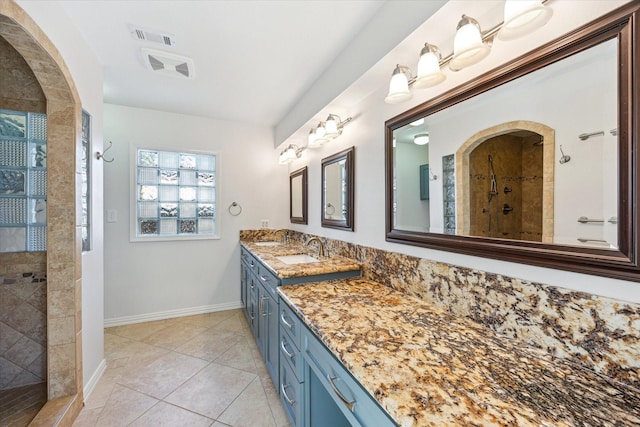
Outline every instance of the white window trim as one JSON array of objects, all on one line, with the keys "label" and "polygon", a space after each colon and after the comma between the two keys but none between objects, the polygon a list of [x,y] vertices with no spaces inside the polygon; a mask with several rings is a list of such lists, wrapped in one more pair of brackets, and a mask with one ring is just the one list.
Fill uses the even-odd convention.
[{"label": "white window trim", "polygon": [[[220,240],[220,184],[219,177],[221,176],[220,169],[220,154],[214,151],[210,151],[190,149],[185,149],[185,147],[165,146],[160,144],[156,146],[138,146],[130,143],[130,177],[129,198],[130,202],[129,211],[129,238],[130,242],[135,243],[143,242],[143,243],[167,241]],[[216,182],[214,188],[215,212],[216,212],[214,222],[215,230],[215,234],[202,235],[194,234],[185,234],[172,236],[164,235],[159,235],[137,236],[137,229],[137,154],[138,150],[160,151],[164,151],[211,155],[215,156],[215,176]]]}]

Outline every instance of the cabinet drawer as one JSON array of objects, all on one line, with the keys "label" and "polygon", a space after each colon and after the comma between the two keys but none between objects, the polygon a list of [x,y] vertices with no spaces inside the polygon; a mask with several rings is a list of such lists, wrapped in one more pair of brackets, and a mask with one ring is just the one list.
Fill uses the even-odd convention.
[{"label": "cabinet drawer", "polygon": [[303,333],[304,349],[304,357],[310,368],[314,370],[320,381],[345,416],[353,426],[396,426],[397,424],[390,419],[388,415],[368,393],[349,373],[341,363],[337,361],[325,346],[306,327]]},{"label": "cabinet drawer", "polygon": [[278,278],[265,267],[261,264],[259,264],[258,269],[256,276],[273,298],[278,299],[277,293],[276,289],[279,284]]},{"label": "cabinet drawer", "polygon": [[293,311],[284,301],[280,301],[280,309],[279,320],[281,327],[281,331],[284,331],[290,338],[292,343],[299,349],[301,348],[301,340],[300,336],[301,330],[301,321],[297,315]]},{"label": "cabinet drawer", "polygon": [[303,403],[302,394],[302,387],[293,373],[290,365],[285,362],[281,361],[280,372],[280,389],[279,391],[282,403],[285,410],[291,421],[291,426],[302,426],[303,424],[301,417],[303,413],[302,408]]},{"label": "cabinet drawer", "polygon": [[245,249],[241,247],[241,259],[244,264],[248,267],[250,271],[256,274],[258,273],[260,264],[254,256]]},{"label": "cabinet drawer", "polygon": [[304,376],[303,371],[303,359],[298,347],[294,343],[289,335],[284,331],[281,325],[280,340],[280,360],[284,360],[291,368],[297,379],[302,382]]}]

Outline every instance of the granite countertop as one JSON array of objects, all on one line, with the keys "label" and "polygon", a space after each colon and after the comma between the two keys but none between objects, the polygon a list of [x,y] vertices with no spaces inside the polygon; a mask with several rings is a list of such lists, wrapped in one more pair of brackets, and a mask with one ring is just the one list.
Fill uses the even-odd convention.
[{"label": "granite countertop", "polygon": [[640,391],[509,338],[503,337],[476,323],[433,308],[423,301],[361,278],[278,287],[279,294],[300,316],[309,327],[400,426],[605,426],[640,425]]},{"label": "granite countertop", "polygon": [[[240,241],[241,245],[262,261],[278,278],[302,277],[327,274],[331,273],[353,271],[361,269],[361,265],[355,260],[339,256],[330,255],[332,256],[319,257],[315,246],[306,246],[295,244],[282,244],[274,246],[261,246],[249,241]],[[319,262],[296,264],[287,264],[277,259],[278,256],[295,255],[298,254],[307,254],[319,259]]]}]

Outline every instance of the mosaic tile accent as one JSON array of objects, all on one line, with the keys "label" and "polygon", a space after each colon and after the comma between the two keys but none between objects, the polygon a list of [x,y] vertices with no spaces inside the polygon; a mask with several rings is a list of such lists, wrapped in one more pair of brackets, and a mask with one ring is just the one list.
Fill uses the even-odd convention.
[{"label": "mosaic tile accent", "polygon": [[[321,237],[329,254],[354,259],[362,264],[364,278],[419,298],[437,308],[461,317],[466,317],[500,334],[520,341],[557,357],[568,359],[586,368],[636,387],[640,387],[640,304],[627,303],[595,295],[439,262]],[[290,243],[298,244],[313,236],[291,230],[242,230],[239,238],[247,241],[276,240],[285,233]]]}]

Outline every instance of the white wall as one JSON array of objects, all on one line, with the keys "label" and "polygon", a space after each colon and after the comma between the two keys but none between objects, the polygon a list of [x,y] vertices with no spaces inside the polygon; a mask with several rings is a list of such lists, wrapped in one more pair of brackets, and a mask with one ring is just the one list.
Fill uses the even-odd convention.
[{"label": "white wall", "polygon": [[[16,1],[34,20],[58,49],[71,73],[80,97],[82,106],[92,117],[92,151],[102,151],[103,141],[102,104],[102,67],[95,55],[75,29],[61,7],[55,2],[20,1]],[[92,251],[84,253],[82,259],[82,338],[83,360],[83,379],[86,392],[88,384],[96,379],[94,375],[100,367],[104,358],[103,331],[103,259],[102,196],[103,184],[102,173],[103,163],[94,158],[91,165],[92,217]]]},{"label": "white wall", "polygon": [[[105,166],[105,210],[117,210],[117,222],[105,222],[105,324],[113,324],[166,317],[174,315],[240,307],[240,261],[238,239],[240,229],[259,228],[261,219],[268,219],[271,228],[287,227],[289,212],[288,189],[288,171],[286,167],[278,165],[277,154],[272,145],[273,136],[270,128],[184,115],[106,104],[104,108],[105,139],[113,142],[114,148],[109,152],[116,160]],[[202,150],[218,152],[219,164],[217,213],[220,217],[220,240],[145,242],[130,243],[129,239],[130,167],[130,145],[149,148],[168,149]],[[227,208],[234,201],[241,205],[242,213],[238,216],[231,216]]]},{"label": "white wall", "polygon": [[[290,166],[291,171],[309,165],[309,225],[291,224],[290,228],[300,231],[452,264],[595,294],[632,302],[640,303],[640,284],[631,282],[538,267],[386,242],[385,233],[384,122],[389,119],[461,83],[460,79],[473,77],[526,51],[521,49],[534,48],[529,44],[536,42],[534,37],[525,40],[523,46],[494,44],[494,49],[486,64],[481,64],[455,74],[447,73],[450,79],[441,87],[423,92],[416,92],[414,99],[404,104],[391,106],[384,103],[388,81],[380,81],[380,89],[361,101],[348,107],[348,113],[356,119],[345,127],[343,135],[338,139],[315,150],[305,150],[302,158],[293,162]],[[356,147],[355,158],[355,229],[354,233],[320,227],[320,159],[353,145]],[[548,41],[543,38],[549,36],[557,37],[618,6],[623,2],[585,2],[580,2],[584,7],[576,8],[577,2],[553,2],[552,6],[557,10],[548,28],[538,32],[540,43]],[[415,46],[417,52],[421,45],[417,40]],[[440,176],[441,171],[433,170]]]}]

